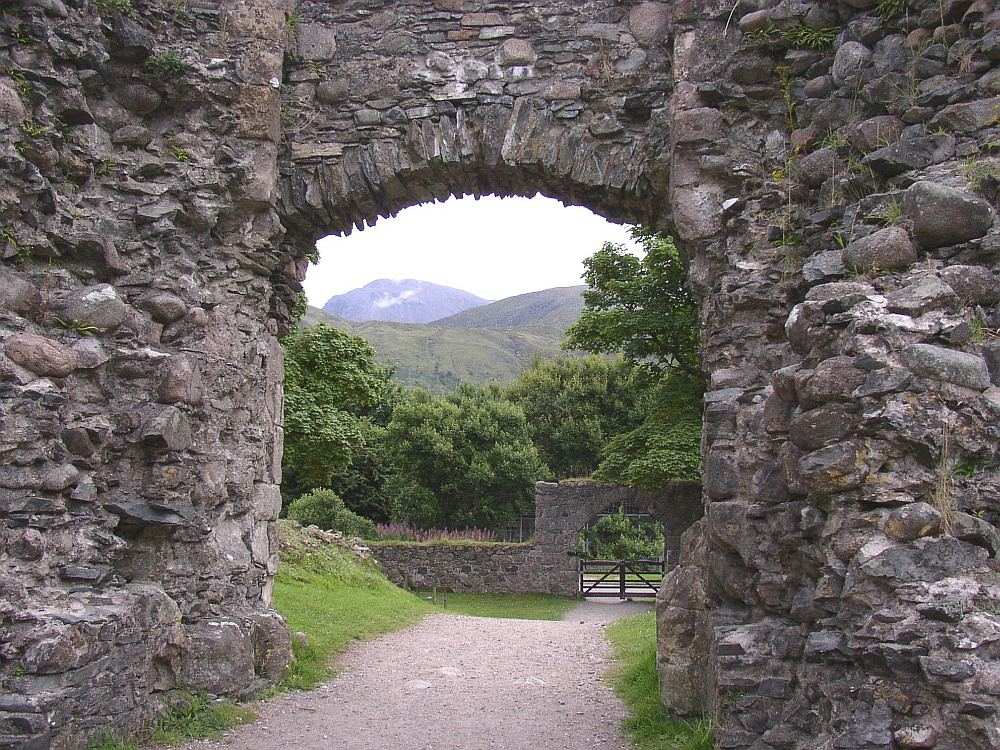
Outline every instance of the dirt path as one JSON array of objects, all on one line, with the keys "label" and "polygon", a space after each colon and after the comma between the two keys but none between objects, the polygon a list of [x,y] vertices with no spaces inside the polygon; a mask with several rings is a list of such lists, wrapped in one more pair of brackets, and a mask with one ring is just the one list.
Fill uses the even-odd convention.
[{"label": "dirt path", "polygon": [[257,750],[626,750],[619,728],[626,711],[603,678],[610,665],[610,648],[599,623],[559,622],[487,619],[435,614],[412,628],[355,646],[341,659],[341,675],[316,691],[283,696],[260,706],[258,723],[235,730],[220,741],[191,743],[190,750],[241,748]]}]

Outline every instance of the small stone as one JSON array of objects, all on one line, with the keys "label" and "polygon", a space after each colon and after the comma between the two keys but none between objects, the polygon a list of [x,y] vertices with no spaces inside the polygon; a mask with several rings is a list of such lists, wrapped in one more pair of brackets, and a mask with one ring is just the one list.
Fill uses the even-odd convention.
[{"label": "small stone", "polygon": [[868,119],[856,125],[848,131],[848,140],[852,146],[861,152],[867,154],[877,149],[886,147],[898,141],[904,129],[904,124],[900,118],[890,115],[883,115]]},{"label": "small stone", "polygon": [[821,148],[802,157],[798,162],[795,169],[796,176],[805,184],[811,187],[818,187],[837,174],[838,170],[842,168],[841,159],[835,150],[831,148]]},{"label": "small stone", "polygon": [[832,69],[832,75],[835,82],[839,85],[843,85],[853,76],[859,73],[871,58],[872,54],[870,50],[859,42],[847,42],[838,49],[835,56]]},{"label": "small stone", "polygon": [[850,268],[865,272],[889,271],[906,269],[917,260],[916,250],[905,229],[893,226],[885,228],[851,243],[844,249],[844,262]]},{"label": "small stone", "polygon": [[174,355],[163,364],[163,373],[158,392],[159,400],[163,403],[185,403],[193,405],[201,403],[203,396],[203,385],[201,371],[196,361],[190,355]]},{"label": "small stone", "polygon": [[30,333],[20,333],[7,338],[4,344],[4,353],[15,363],[38,375],[45,377],[64,377],[72,373],[79,365],[77,354],[70,348],[53,339]]},{"label": "small stone", "polygon": [[855,367],[850,357],[843,356],[826,359],[818,365],[812,374],[803,378],[798,388],[798,398],[803,408],[810,409],[828,402],[853,400],[853,391],[864,383],[866,376],[865,372]]},{"label": "small stone", "polygon": [[942,269],[941,278],[965,301],[974,305],[991,306],[1000,302],[1000,281],[990,269],[981,266],[955,265]]},{"label": "small stone", "polygon": [[819,493],[839,492],[859,487],[867,475],[864,449],[854,442],[842,442],[825,447],[805,455],[799,460],[798,467],[799,474],[809,491]]},{"label": "small stone", "polygon": [[115,93],[115,100],[131,112],[143,116],[153,113],[162,105],[163,100],[161,95],[149,86],[137,83],[133,83],[124,87]]},{"label": "small stone", "polygon": [[904,750],[930,750],[937,746],[940,734],[934,727],[924,726],[915,726],[902,728],[896,731],[893,736],[898,746]]},{"label": "small stone", "polygon": [[986,362],[982,357],[964,352],[928,344],[913,344],[904,349],[901,354],[902,362],[906,367],[919,376],[951,383],[976,390],[984,390],[990,386],[990,378]]},{"label": "small stone", "polygon": [[301,24],[297,30],[298,49],[301,59],[305,61],[327,61],[334,58],[337,48],[335,30],[320,24],[310,23],[308,24]]},{"label": "small stone", "polygon": [[522,39],[507,39],[500,47],[498,54],[498,60],[500,64],[505,66],[528,65],[533,64],[537,58],[535,51],[530,42]]},{"label": "small stone", "polygon": [[29,528],[14,532],[13,538],[9,543],[8,549],[15,558],[31,562],[39,560],[44,556],[45,546],[45,538],[38,530]]},{"label": "small stone", "polygon": [[71,297],[66,303],[63,309],[63,314],[69,322],[93,328],[103,332],[113,330],[121,325],[126,316],[127,306],[118,296],[114,288],[108,284],[101,284],[85,288]]},{"label": "small stone", "polygon": [[816,450],[830,443],[837,442],[844,439],[853,433],[857,425],[857,417],[852,407],[844,404],[831,403],[803,412],[792,419],[789,425],[789,439],[798,447],[806,451]]},{"label": "small stone", "polygon": [[154,40],[153,36],[125,14],[120,14],[115,17],[113,29],[110,35],[108,51],[112,58],[128,63],[143,63],[152,53],[154,45]]},{"label": "small stone", "polygon": [[641,45],[649,46],[658,43],[666,38],[670,27],[671,13],[669,6],[659,2],[642,2],[631,9],[629,17],[629,24],[632,34]]},{"label": "small stone", "polygon": [[804,279],[808,282],[813,283],[844,276],[847,270],[844,264],[844,254],[842,250],[831,250],[812,256],[803,264],[802,273]]},{"label": "small stone", "polygon": [[145,445],[157,450],[180,451],[190,447],[192,440],[191,428],[187,416],[175,407],[169,406],[154,411],[148,416],[139,433],[139,439]]},{"label": "small stone", "polygon": [[145,304],[156,321],[165,324],[171,323],[184,317],[187,313],[187,304],[179,297],[169,292],[159,292],[147,299]]},{"label": "small stone", "polygon": [[941,529],[941,515],[939,511],[929,504],[924,502],[916,502],[904,506],[890,512],[884,520],[883,529],[888,536],[898,541],[907,542],[926,536],[937,535]]},{"label": "small stone", "polygon": [[949,307],[958,303],[958,298],[952,288],[935,276],[927,276],[901,289],[894,291],[886,296],[888,309],[892,312],[915,316],[919,316],[930,310]]},{"label": "small stone", "polygon": [[360,126],[375,126],[381,124],[381,115],[377,110],[369,109],[362,109],[355,112],[355,122]]},{"label": "small stone", "polygon": [[344,78],[331,81],[325,81],[317,85],[316,92],[316,99],[323,104],[338,104],[346,100],[349,95],[349,88],[348,83]]},{"label": "small stone", "polygon": [[958,244],[984,236],[989,230],[993,222],[993,210],[987,202],[967,192],[928,181],[919,181],[908,189],[904,197],[904,212],[913,225],[913,236],[920,248],[931,249]]},{"label": "small stone", "polygon": [[0,123],[15,126],[23,122],[27,117],[27,111],[16,90],[4,82],[0,82]]},{"label": "small stone", "polygon": [[9,310],[22,315],[27,315],[38,310],[41,304],[41,295],[38,289],[31,283],[10,269],[0,266],[0,310]]}]

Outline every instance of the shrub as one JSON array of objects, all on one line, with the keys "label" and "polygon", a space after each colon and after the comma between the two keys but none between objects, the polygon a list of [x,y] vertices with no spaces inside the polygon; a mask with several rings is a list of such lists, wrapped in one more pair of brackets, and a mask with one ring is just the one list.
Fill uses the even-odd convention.
[{"label": "shrub", "polygon": [[153,55],[146,60],[145,66],[146,72],[155,77],[168,79],[182,77],[190,68],[176,52],[164,52]]},{"label": "shrub", "polygon": [[374,523],[348,509],[341,498],[331,490],[321,489],[301,496],[290,504],[287,515],[303,525],[313,525],[328,531],[337,531],[349,537],[359,537],[365,539],[377,539],[378,533]]},{"label": "shrub", "polygon": [[133,12],[133,6],[131,0],[96,0],[96,7],[100,13],[121,13],[129,15]]},{"label": "shrub", "polygon": [[579,555],[608,560],[637,559],[658,559],[663,555],[664,541],[662,527],[656,522],[649,519],[638,519],[626,515],[622,507],[616,513],[605,515],[580,534],[577,551]]}]

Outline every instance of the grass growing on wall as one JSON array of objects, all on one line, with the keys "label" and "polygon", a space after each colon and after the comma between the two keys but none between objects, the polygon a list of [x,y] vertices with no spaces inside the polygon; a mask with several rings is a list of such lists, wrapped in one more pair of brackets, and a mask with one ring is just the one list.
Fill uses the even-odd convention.
[{"label": "grass growing on wall", "polygon": [[441,612],[479,617],[537,620],[559,620],[579,602],[571,598],[540,594],[522,594],[436,593],[424,592],[420,595],[426,600],[429,599]]},{"label": "grass growing on wall", "polygon": [[656,667],[656,632],[655,613],[649,612],[620,620],[609,626],[606,631],[614,649],[617,665],[611,676],[614,687],[628,709],[629,717],[624,724],[625,731],[636,750],[713,750],[712,728],[708,720],[686,721],[672,718],[665,711],[660,701],[659,682]]},{"label": "grass growing on wall", "polygon": [[307,636],[306,644],[294,644],[295,660],[279,688],[302,690],[313,688],[331,676],[331,660],[353,641],[371,638],[410,625],[433,610],[431,604],[391,584],[372,561],[363,561],[344,548],[329,544],[318,547],[308,546],[301,530],[283,523],[280,529],[283,541],[282,560],[274,585],[274,606],[285,618],[291,630],[304,632]]}]

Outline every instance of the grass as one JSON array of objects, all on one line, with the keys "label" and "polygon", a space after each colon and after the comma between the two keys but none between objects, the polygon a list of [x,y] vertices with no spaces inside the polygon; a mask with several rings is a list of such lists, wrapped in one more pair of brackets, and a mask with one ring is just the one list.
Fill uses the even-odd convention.
[{"label": "grass", "polygon": [[[497,594],[437,593],[431,601],[439,610],[452,614],[460,614],[478,617],[535,620],[559,620],[579,602],[575,599],[541,594]],[[432,596],[429,592],[423,592],[422,596],[428,599]]]},{"label": "grass", "polygon": [[138,737],[125,738],[109,733],[97,737],[88,744],[88,750],[138,750],[141,746],[151,744],[166,746],[180,745],[190,740],[218,738],[227,730],[256,720],[256,714],[250,709],[227,700],[214,700],[202,695],[183,693],[176,697],[172,706],[149,731]]},{"label": "grass", "polygon": [[432,606],[418,597],[391,584],[381,573],[374,562],[360,560],[348,550],[335,545],[309,546],[307,536],[290,524],[282,524],[282,562],[275,580],[274,605],[285,618],[291,630],[307,634],[307,643],[294,643],[295,660],[278,689],[307,690],[328,679],[332,672],[331,660],[353,641],[368,639],[410,625],[433,610]]},{"label": "grass", "polygon": [[636,750],[714,750],[711,722],[704,720],[686,721],[670,717],[665,711],[660,701],[659,683],[656,668],[656,634],[655,613],[649,612],[620,620],[609,626],[606,631],[612,643],[618,664],[611,676],[613,686],[627,707],[629,715],[624,724],[624,730]]}]

